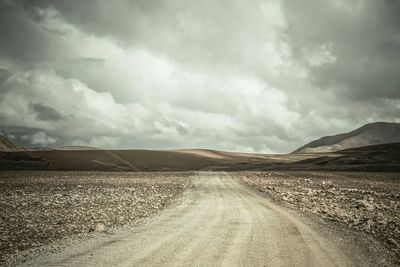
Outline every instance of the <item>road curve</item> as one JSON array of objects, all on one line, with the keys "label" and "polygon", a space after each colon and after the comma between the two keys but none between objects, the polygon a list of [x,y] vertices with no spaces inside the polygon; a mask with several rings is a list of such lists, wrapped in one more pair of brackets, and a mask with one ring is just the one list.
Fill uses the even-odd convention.
[{"label": "road curve", "polygon": [[343,254],[331,244],[309,228],[296,217],[233,179],[227,173],[217,172],[201,172],[194,177],[193,188],[186,192],[180,203],[175,207],[164,212],[147,223],[129,230],[125,230],[110,236],[68,248],[57,254],[48,255],[36,261],[35,266],[346,266],[351,265]]}]

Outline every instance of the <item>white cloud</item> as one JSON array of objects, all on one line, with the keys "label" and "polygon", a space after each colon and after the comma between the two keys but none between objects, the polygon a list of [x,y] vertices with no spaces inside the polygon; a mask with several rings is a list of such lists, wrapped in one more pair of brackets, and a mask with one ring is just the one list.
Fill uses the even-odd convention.
[{"label": "white cloud", "polygon": [[336,62],[337,58],[333,53],[332,50],[332,43],[328,43],[330,44],[323,44],[316,47],[318,48],[313,49],[310,51],[305,51],[308,63],[312,66],[315,67],[321,66],[325,64],[332,64]]},{"label": "white cloud", "polygon": [[31,136],[30,138],[31,138],[30,142],[34,145],[47,146],[56,143],[57,139],[58,138],[51,137],[42,131],[39,131]]},{"label": "white cloud", "polygon": [[[154,140],[167,146],[220,147],[226,149],[238,149],[244,145],[237,142],[242,138],[238,134],[243,128],[255,126],[248,124],[249,120],[267,123],[276,127],[288,128],[297,115],[289,111],[285,107],[286,98],[283,93],[275,89],[266,89],[264,85],[256,80],[227,77],[224,83],[219,83],[216,77],[204,76],[202,83],[213,85],[217,87],[205,88],[204,97],[211,96],[218,90],[221,97],[216,99],[210,98],[208,102],[214,102],[217,107],[214,112],[207,109],[207,99],[202,99],[195,109],[187,104],[183,105],[173,104],[179,96],[171,97],[167,93],[163,99],[163,94],[154,95],[152,101],[144,104],[134,103],[118,104],[110,93],[94,91],[78,80],[63,78],[50,70],[38,69],[32,71],[15,73],[5,82],[3,92],[0,96],[0,102],[3,114],[6,114],[3,126],[13,126],[18,125],[45,130],[60,139],[44,138],[42,133],[36,137],[32,137],[32,144],[50,145],[69,136],[74,136],[73,144],[83,144],[83,140],[87,140],[88,144],[103,147],[145,146]],[[62,118],[55,121],[39,121],[29,108],[32,103],[37,103],[56,110]],[[196,104],[196,90],[190,89],[184,97],[190,103]],[[136,143],[128,144],[124,143],[128,137],[136,137]],[[166,89],[178,93],[182,88],[172,86]],[[190,84],[191,76],[183,72]],[[260,138],[256,136],[248,136],[249,140]],[[225,142],[221,147],[221,139]],[[179,81],[185,78],[178,77]]]}]

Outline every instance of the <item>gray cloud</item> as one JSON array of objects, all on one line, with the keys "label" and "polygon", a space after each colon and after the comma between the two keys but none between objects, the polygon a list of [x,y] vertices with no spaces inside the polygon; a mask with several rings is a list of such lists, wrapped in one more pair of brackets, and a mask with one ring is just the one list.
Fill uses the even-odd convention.
[{"label": "gray cloud", "polygon": [[33,146],[36,147],[50,146],[58,142],[57,138],[48,133],[43,132],[41,129],[24,127],[4,127],[0,126],[0,134],[6,137],[16,143],[22,146],[31,147]]},{"label": "gray cloud", "polygon": [[293,48],[297,53],[297,59],[305,65],[310,53],[318,53],[322,44],[329,47],[330,52],[335,58],[335,63],[319,66],[307,66],[314,83],[321,88],[333,88],[335,93],[344,95],[355,100],[368,100],[380,98],[399,98],[400,70],[400,30],[399,26],[400,4],[396,1],[331,1],[327,3],[314,0],[305,1],[313,8],[306,8],[303,3],[293,3],[293,1],[284,1],[283,8],[292,26],[288,33],[288,37]]},{"label": "gray cloud", "polygon": [[0,70],[0,86],[6,81],[9,76],[9,72],[7,70],[1,69]]},{"label": "gray cloud", "polygon": [[0,2],[0,122],[3,128],[23,127],[34,130],[25,141],[43,145],[74,144],[116,148],[169,148],[192,147],[271,152],[287,152],[316,137],[349,130],[371,121],[400,121],[400,79],[397,74],[400,70],[400,5],[393,1],[341,0],[327,1],[307,0],[300,3],[287,0],[233,1],[134,1],[52,1],[46,0],[24,1],[4,1]]},{"label": "gray cloud", "polygon": [[54,108],[43,105],[39,103],[29,103],[28,106],[32,111],[36,113],[36,117],[38,120],[47,121],[61,120],[63,118],[61,114],[54,109]]}]

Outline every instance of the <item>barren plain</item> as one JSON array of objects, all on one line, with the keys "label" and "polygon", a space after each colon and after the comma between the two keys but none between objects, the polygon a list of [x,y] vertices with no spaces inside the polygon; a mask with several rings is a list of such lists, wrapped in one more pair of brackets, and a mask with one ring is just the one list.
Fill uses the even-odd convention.
[{"label": "barren plain", "polygon": [[156,213],[165,206],[181,195],[190,182],[190,173],[132,173],[92,172],[0,172],[0,264],[10,264],[33,256],[29,251],[45,246],[57,248],[58,241],[78,236],[86,237],[99,232],[109,232],[113,228],[131,223],[139,219]]},{"label": "barren plain", "polygon": [[7,265],[46,266],[162,266],[166,263],[170,266],[204,265],[223,266],[277,266],[282,265],[323,266],[395,266],[399,264],[399,195],[400,179],[397,173],[325,172],[206,172],[125,173],[117,172],[1,172],[1,264]]},{"label": "barren plain", "polygon": [[314,218],[320,218],[326,223],[333,222],[340,228],[355,232],[363,232],[379,242],[390,255],[400,263],[400,173],[348,172],[320,172],[293,171],[289,172],[239,172],[232,175],[247,185],[255,188],[281,205],[300,211],[305,215],[315,215]]}]

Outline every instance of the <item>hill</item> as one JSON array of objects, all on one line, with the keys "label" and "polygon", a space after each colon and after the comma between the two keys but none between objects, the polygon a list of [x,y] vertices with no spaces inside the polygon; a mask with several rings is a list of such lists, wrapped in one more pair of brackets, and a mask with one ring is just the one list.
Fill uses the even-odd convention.
[{"label": "hill", "polygon": [[293,153],[309,153],[332,152],[352,148],[372,145],[392,143],[400,142],[400,123],[378,122],[367,124],[353,131],[332,136],[326,136],[311,142],[303,146],[292,152]]},{"label": "hill", "polygon": [[225,152],[221,151],[198,149],[187,149],[183,150],[37,150],[14,152],[0,152],[0,170],[41,170],[64,171],[185,171],[208,170],[229,170],[252,169],[264,166],[265,164],[294,162],[300,160],[315,157],[314,155],[271,155],[244,153]]},{"label": "hill", "polygon": [[396,172],[400,171],[400,142],[391,144],[377,145],[350,149],[327,153],[291,154],[276,155],[237,153],[198,149],[184,150],[59,150],[0,152],[0,170],[29,170],[34,171],[38,170],[55,171],[195,171],[202,170],[225,171],[251,170],[255,171],[264,170],[278,171],[297,170],[309,171],[314,170],[349,171],[383,171]]},{"label": "hill", "polygon": [[[343,150],[329,153],[321,153],[318,156],[279,166],[279,169],[292,170],[302,170],[306,171],[315,170],[340,171],[371,171],[394,172],[400,172],[400,143],[391,143],[389,144],[384,144],[353,148]],[[277,169],[276,165],[274,169]]]},{"label": "hill", "polygon": [[5,137],[4,136],[0,136],[0,151],[10,152],[13,151],[22,151],[26,150],[26,149],[15,144],[9,140]]},{"label": "hill", "polygon": [[68,146],[60,146],[50,148],[53,150],[102,150],[99,148],[87,146],[74,146],[70,145]]}]

